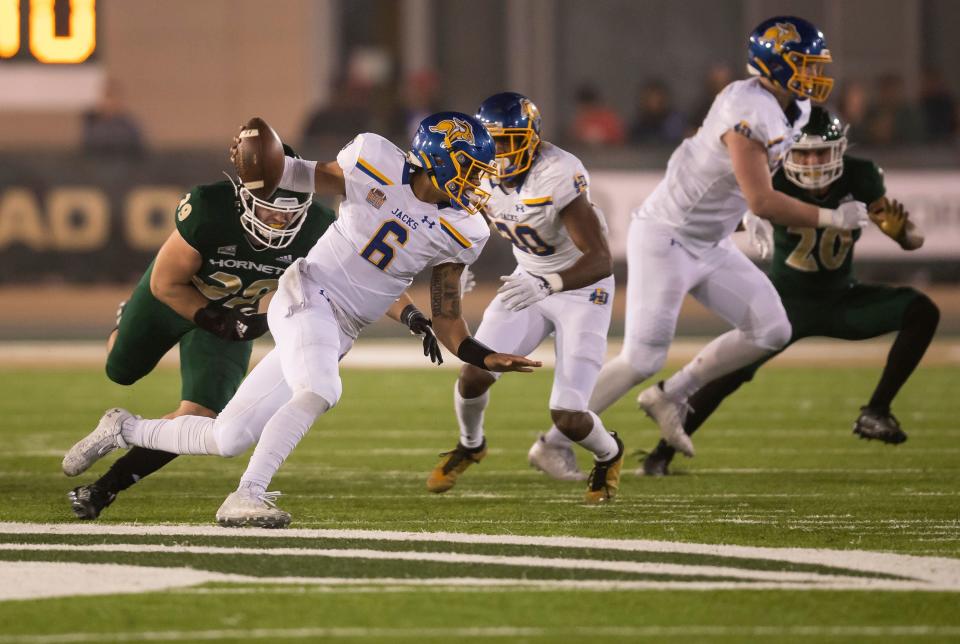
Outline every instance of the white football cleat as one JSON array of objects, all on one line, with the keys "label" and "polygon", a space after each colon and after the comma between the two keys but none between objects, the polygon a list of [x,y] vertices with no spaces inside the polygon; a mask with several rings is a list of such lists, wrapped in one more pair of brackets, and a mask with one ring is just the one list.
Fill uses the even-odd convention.
[{"label": "white football cleat", "polygon": [[277,507],[275,503],[281,492],[265,492],[259,493],[252,491],[247,487],[230,494],[225,500],[216,513],[216,519],[218,524],[225,527],[246,527],[283,528],[288,526],[291,521],[291,515]]},{"label": "white football cleat", "polygon": [[557,480],[576,481],[586,480],[587,475],[579,469],[574,451],[571,444],[561,446],[546,443],[544,436],[541,433],[528,452],[528,462],[534,468],[543,472],[552,478]]},{"label": "white football cleat", "polygon": [[659,425],[662,438],[672,447],[688,457],[694,457],[694,447],[689,435],[683,430],[683,423],[688,407],[685,403],[675,401],[666,396],[662,388],[662,382],[643,390],[638,397],[637,401],[640,408]]},{"label": "white football cleat", "polygon": [[96,428],[85,437],[74,445],[65,455],[62,462],[62,469],[65,475],[72,477],[80,474],[85,471],[98,460],[115,449],[128,447],[121,434],[123,422],[128,419],[135,418],[134,414],[120,408],[111,408],[101,418]]}]

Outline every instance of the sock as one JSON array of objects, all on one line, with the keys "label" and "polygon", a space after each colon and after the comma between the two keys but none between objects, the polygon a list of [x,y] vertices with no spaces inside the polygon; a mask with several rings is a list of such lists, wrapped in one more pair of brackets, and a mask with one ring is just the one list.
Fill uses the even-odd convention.
[{"label": "sock", "polygon": [[560,431],[555,425],[551,425],[550,429],[545,433],[543,438],[545,443],[551,445],[561,447],[565,447],[570,445],[574,442]]},{"label": "sock", "polygon": [[214,427],[215,420],[207,417],[186,415],[171,419],[148,420],[133,418],[127,419],[123,424],[121,436],[128,445],[163,451],[174,454],[183,454],[200,455],[219,454],[216,443]]},{"label": "sock", "polygon": [[143,478],[163,467],[176,458],[177,454],[134,446],[113,464],[109,470],[95,484],[115,493],[125,490]]},{"label": "sock", "polygon": [[483,434],[484,411],[489,401],[489,391],[475,398],[463,398],[459,391],[458,382],[454,388],[454,397],[455,409],[460,431],[460,443],[465,447],[472,449],[479,448],[482,444],[484,439]]},{"label": "sock", "polygon": [[265,486],[255,482],[241,480],[241,481],[237,489],[238,492],[247,492],[252,496],[258,496],[266,492],[266,488]]},{"label": "sock", "polygon": [[716,338],[709,343],[688,363],[679,371],[665,381],[663,389],[667,396],[676,401],[685,401],[702,385],[765,357],[771,356],[776,351],[761,347],[748,340],[747,336],[737,328]]},{"label": "sock", "polygon": [[879,382],[869,402],[870,408],[888,413],[893,399],[919,363],[932,339],[939,321],[939,310],[934,303],[925,296],[921,295],[911,302],[905,310],[902,327],[895,340],[888,355],[887,361]]},{"label": "sock", "polygon": [[607,461],[613,458],[617,455],[619,448],[612,434],[606,430],[600,419],[595,413],[588,411],[594,423],[590,433],[582,440],[577,442],[586,449],[593,453],[595,461],[600,462]]},{"label": "sock", "polygon": [[588,406],[591,411],[601,413],[616,402],[633,387],[651,375],[640,372],[631,365],[624,355],[620,354],[603,366],[599,375]]},{"label": "sock", "polygon": [[302,390],[295,393],[289,401],[278,409],[266,424],[241,480],[241,484],[245,484],[265,490],[282,464],[307,432],[317,417],[331,408],[330,404],[320,396],[310,391]]}]

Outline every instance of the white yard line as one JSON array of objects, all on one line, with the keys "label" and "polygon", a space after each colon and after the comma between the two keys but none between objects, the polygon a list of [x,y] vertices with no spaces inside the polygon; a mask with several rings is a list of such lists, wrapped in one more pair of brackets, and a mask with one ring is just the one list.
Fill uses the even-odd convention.
[{"label": "white yard line", "polygon": [[[92,553],[97,552],[226,555],[247,555],[259,557],[318,557],[338,559],[354,559],[507,566],[562,570],[589,570],[621,573],[667,575],[681,577],[689,576],[720,577],[757,581],[807,583],[835,587],[876,587],[878,583],[889,584],[886,588],[919,590],[930,585],[910,580],[879,580],[874,578],[787,571],[770,571],[723,566],[672,564],[667,563],[503,555],[483,555],[446,552],[390,551],[366,549],[278,548],[216,546],[195,546],[148,544],[64,544],[0,543],[0,551],[31,551]],[[938,586],[935,590],[946,590]]]},{"label": "white yard line", "polygon": [[[123,535],[250,537],[277,538],[377,540],[399,542],[436,542],[474,544],[492,544],[633,551],[708,555],[818,565],[891,575],[917,581],[920,586],[960,592],[960,559],[918,556],[857,550],[840,550],[793,548],[774,548],[645,540],[474,534],[441,532],[413,532],[337,529],[291,529],[278,531],[263,529],[230,530],[213,526],[177,525],[36,524],[22,523],[0,523],[0,533],[24,535],[35,534],[58,535]],[[412,553],[420,557],[425,553]]]},{"label": "white yard line", "polygon": [[589,626],[539,627],[485,627],[393,628],[331,627],[191,630],[78,633],[74,632],[49,635],[0,635],[0,644],[72,644],[90,642],[173,641],[193,640],[198,641],[284,639],[300,639],[351,638],[384,641],[407,639],[440,638],[454,640],[458,638],[502,638],[510,640],[535,637],[572,638],[688,638],[703,637],[775,638],[794,637],[878,638],[960,637],[960,627],[925,625],[849,626],[800,625],[784,626],[658,625],[630,626]]}]

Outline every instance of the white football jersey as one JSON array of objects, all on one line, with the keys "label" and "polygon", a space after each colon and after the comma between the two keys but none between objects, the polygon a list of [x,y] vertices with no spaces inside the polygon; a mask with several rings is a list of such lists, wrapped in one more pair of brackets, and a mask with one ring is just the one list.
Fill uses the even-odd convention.
[{"label": "white football jersey", "polygon": [[405,153],[386,139],[376,134],[366,133],[359,135],[339,152],[337,161],[344,173],[347,194],[340,205],[338,219],[326,232],[306,257],[308,277],[323,290],[323,294],[359,329],[379,319],[410,285],[414,277],[424,269],[443,263],[470,264],[476,260],[489,236],[489,229],[482,217],[449,207],[425,203],[416,198],[409,183],[413,168],[406,160]]},{"label": "white football jersey", "polygon": [[[495,228],[514,245],[513,252],[519,266],[528,272],[539,275],[561,271],[572,265],[582,254],[571,239],[558,213],[581,194],[586,193],[589,200],[589,175],[577,157],[550,143],[542,142],[537,157],[518,188],[507,188],[487,183],[483,188],[492,194],[484,211]],[[597,210],[605,234],[607,229],[602,213]]]},{"label": "white football jersey", "polygon": [[665,176],[654,191],[634,213],[635,217],[661,222],[673,227],[691,251],[696,252],[711,247],[734,232],[747,206],[736,180],[729,153],[720,138],[728,131],[733,129],[759,142],[766,148],[771,174],[775,173],[799,133],[809,120],[810,105],[808,100],[796,101],[797,113],[792,124],[773,94],[762,87],[758,78],[732,82],[717,95],[700,129],[694,136],[683,141],[670,157]]}]

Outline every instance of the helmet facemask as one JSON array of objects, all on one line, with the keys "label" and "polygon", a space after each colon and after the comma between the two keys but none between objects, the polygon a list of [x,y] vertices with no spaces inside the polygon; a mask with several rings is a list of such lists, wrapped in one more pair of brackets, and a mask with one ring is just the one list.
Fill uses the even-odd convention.
[{"label": "helmet facemask", "polygon": [[783,59],[793,72],[786,84],[787,89],[802,98],[808,98],[813,101],[820,103],[824,102],[831,92],[835,79],[825,75],[825,66],[833,61],[828,50],[824,49],[821,54],[815,55],[792,51],[784,54]]},{"label": "helmet facemask", "polygon": [[495,162],[498,168],[496,178],[500,180],[519,175],[525,172],[531,167],[536,150],[540,142],[540,138],[533,128],[505,128],[487,122],[486,126],[497,145],[497,152]]},{"label": "helmet facemask", "polygon": [[[784,172],[788,180],[803,189],[818,189],[826,187],[835,181],[843,174],[843,156],[847,147],[846,128],[844,128],[844,135],[834,140],[825,140],[821,135],[802,134],[800,138],[789,151],[783,164]],[[829,157],[827,161],[816,163],[806,163],[799,160],[797,152],[829,150]]]},{"label": "helmet facemask", "polygon": [[435,187],[443,192],[450,198],[451,204],[472,214],[478,213],[488,201],[491,195],[482,189],[480,184],[484,178],[493,178],[497,176],[498,171],[496,167],[473,158],[470,154],[462,150],[454,150],[449,153],[449,158],[454,170],[454,176],[441,185],[437,179],[437,167],[442,165],[443,161],[434,154],[431,162],[430,156],[421,152],[420,157]]},{"label": "helmet facemask", "polygon": [[[280,249],[287,247],[293,240],[303,225],[307,211],[312,202],[312,194],[297,196],[289,191],[279,190],[274,193],[272,201],[257,197],[245,186],[241,184],[237,193],[242,207],[241,224],[245,231],[259,244],[267,248]],[[286,220],[284,224],[267,224],[256,214],[263,211],[281,214]]]}]

